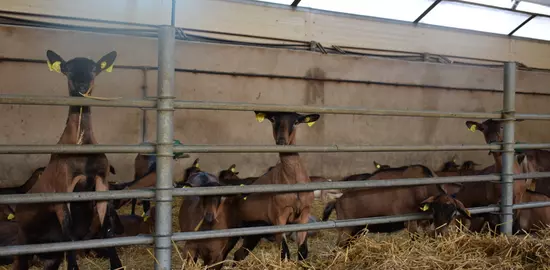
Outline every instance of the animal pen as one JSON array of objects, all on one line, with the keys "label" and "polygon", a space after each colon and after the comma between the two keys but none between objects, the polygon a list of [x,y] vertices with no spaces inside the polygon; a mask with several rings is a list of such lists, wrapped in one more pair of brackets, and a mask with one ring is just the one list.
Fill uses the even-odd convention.
[{"label": "animal pen", "polygon": [[[70,106],[122,107],[157,110],[157,137],[155,145],[0,145],[0,154],[96,153],[154,153],[157,157],[157,184],[154,190],[113,191],[101,192],[79,192],[55,194],[0,195],[0,204],[44,203],[139,198],[156,200],[156,210],[155,235],[80,241],[61,243],[0,247],[0,256],[4,256],[116,246],[154,244],[157,262],[156,269],[171,269],[172,241],[194,240],[221,237],[329,229],[344,227],[416,220],[429,218],[430,214],[418,214],[320,222],[309,224],[253,227],[212,231],[173,233],[171,228],[172,220],[172,198],[179,196],[282,192],[293,192],[332,189],[372,188],[394,186],[406,186],[445,183],[495,181],[500,180],[502,184],[501,207],[489,206],[469,209],[472,214],[500,211],[503,219],[502,232],[508,234],[512,232],[513,209],[519,209],[550,206],[550,202],[541,202],[513,204],[512,195],[513,180],[550,177],[550,172],[543,172],[527,174],[513,174],[514,150],[550,148],[550,144],[516,144],[514,138],[515,119],[535,120],[550,120],[550,114],[528,114],[516,113],[515,105],[517,64],[513,62],[504,63],[504,86],[502,111],[492,113],[433,111],[423,110],[384,110],[356,107],[267,104],[174,100],[175,61],[174,56],[176,36],[181,35],[182,30],[171,25],[149,26],[158,33],[158,91],[155,99],[125,99],[104,101],[78,98],[13,95],[0,95],[0,104]],[[499,119],[504,122],[504,139],[502,144],[466,145],[419,145],[415,146],[335,145],[293,146],[260,145],[256,146],[236,145],[173,145],[174,133],[173,116],[174,110],[257,111],[273,111],[307,113],[444,118],[483,119]],[[195,153],[263,153],[296,152],[324,153],[333,152],[401,152],[424,151],[451,151],[488,150],[504,152],[501,176],[495,175],[402,179],[376,181],[334,182],[288,185],[230,186],[208,188],[174,189],[172,183],[173,170],[172,157],[174,152]],[[312,42],[312,47],[318,46]]]}]

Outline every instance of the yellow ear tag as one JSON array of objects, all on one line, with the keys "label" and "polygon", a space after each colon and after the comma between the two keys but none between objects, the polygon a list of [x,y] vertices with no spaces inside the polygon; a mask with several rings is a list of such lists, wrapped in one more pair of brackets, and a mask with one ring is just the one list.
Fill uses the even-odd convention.
[{"label": "yellow ear tag", "polygon": [[306,124],[310,127],[314,125],[316,123],[314,122],[309,122]]},{"label": "yellow ear tag", "polygon": [[52,64],[48,61],[47,62],[48,66],[50,71],[54,71],[58,73],[61,73],[61,67],[60,69],[61,62],[59,61],[57,61]]},{"label": "yellow ear tag", "polygon": [[471,213],[466,209],[464,209],[464,212],[468,215],[466,216],[471,217]]},{"label": "yellow ear tag", "polygon": [[244,184],[240,184],[240,186],[244,186]]},{"label": "yellow ear tag", "polygon": [[379,169],[381,166],[378,164],[376,164],[376,168]]},{"label": "yellow ear tag", "polygon": [[263,113],[257,113],[256,116],[257,121],[261,123],[262,122],[263,122],[265,118],[265,114]]},{"label": "yellow ear tag", "polygon": [[477,130],[477,126],[474,124],[475,125],[471,125],[469,129],[470,131],[475,132]]},{"label": "yellow ear tag", "polygon": [[100,65],[102,70],[105,70],[107,72],[112,72],[112,71],[114,64],[112,65],[106,69],[105,68],[107,64],[108,63],[104,61],[104,63],[103,61]]},{"label": "yellow ear tag", "polygon": [[15,218],[14,214],[10,213],[7,218],[9,220],[13,220]]},{"label": "yellow ear tag", "polygon": [[143,219],[144,222],[148,222],[146,221],[151,217],[147,216],[144,216]]},{"label": "yellow ear tag", "polygon": [[231,168],[230,171],[234,173],[235,173],[235,168]]},{"label": "yellow ear tag", "polygon": [[198,163],[194,166],[197,168],[200,168],[199,164]]},{"label": "yellow ear tag", "polygon": [[425,204],[421,207],[419,208],[423,211],[427,211],[429,209],[429,205],[427,204]]}]

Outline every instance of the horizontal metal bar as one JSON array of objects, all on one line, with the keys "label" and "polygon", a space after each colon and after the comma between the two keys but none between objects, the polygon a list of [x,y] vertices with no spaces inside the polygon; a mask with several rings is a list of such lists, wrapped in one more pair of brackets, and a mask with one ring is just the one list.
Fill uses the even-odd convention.
[{"label": "horizontal metal bar", "polygon": [[[323,106],[293,105],[265,104],[222,102],[190,101],[177,100],[174,105],[176,109],[220,110],[233,111],[273,111],[307,113],[340,114],[362,115],[385,116],[424,117],[457,118],[479,119],[498,118],[502,117],[500,113],[466,112],[451,112],[435,111],[413,110],[382,110],[359,107]],[[75,106],[119,107],[133,108],[152,109],[156,109],[156,101],[154,96],[148,99],[121,99],[104,101],[77,97],[13,95],[6,95],[2,94],[0,97],[0,104],[29,105]],[[550,120],[550,114],[516,114],[516,119],[535,120]]]},{"label": "horizontal metal bar", "polygon": [[121,199],[144,198],[154,198],[154,190],[150,189],[142,189],[138,190],[123,190],[100,192],[86,192],[54,193],[36,193],[18,194],[0,195],[0,204],[36,203],[45,203],[77,201],[106,200]]},{"label": "horizontal metal bar", "polygon": [[58,154],[73,153],[154,153],[155,149],[155,145],[105,145],[101,144],[95,145],[64,145],[61,144],[57,145],[0,145],[0,154],[47,154],[54,153]]},{"label": "horizontal metal bar", "polygon": [[546,207],[550,207],[550,201],[545,201],[543,202],[531,202],[516,204],[514,204],[512,208],[515,209],[522,209],[535,208]]},{"label": "horizontal metal bar", "polygon": [[516,144],[514,145],[514,149],[522,150],[523,149],[545,149],[550,148],[550,144],[540,143],[542,144]]},{"label": "horizontal metal bar", "polygon": [[516,119],[529,120],[550,120],[550,114],[526,114],[516,113],[515,116]]},{"label": "horizontal metal bar", "polygon": [[[400,179],[369,181],[348,181],[344,182],[340,181],[302,184],[281,184],[259,185],[235,186],[211,187],[183,188],[177,188],[173,189],[173,196],[196,196],[259,193],[294,192],[317,190],[338,189],[367,188],[398,186],[407,186],[452,183],[471,182],[494,181],[501,179],[499,174],[490,174],[489,175],[424,178]],[[153,198],[154,193],[152,189],[142,189],[138,190],[130,190],[98,192],[47,193],[27,194],[20,194],[0,195],[0,204],[37,203],[101,200],[138,198]],[[541,178],[546,178],[550,177],[550,172],[539,172],[541,173],[518,174],[513,176],[514,179]]]},{"label": "horizontal metal bar", "polygon": [[[386,152],[397,151],[401,152],[406,151],[461,151],[484,150],[496,150],[500,149],[498,145],[484,145],[444,145],[436,146],[430,145],[408,146],[373,146],[367,145],[363,146],[347,145],[309,146],[248,145],[195,145],[175,146],[174,151],[189,153],[265,153],[288,152]],[[61,153],[153,153],[155,149],[155,145],[104,145],[102,144],[92,145],[5,145],[0,144],[0,154],[38,154]]]},{"label": "horizontal metal bar", "polygon": [[[424,213],[414,213],[405,215],[377,217],[347,220],[339,220],[301,224],[294,224],[274,226],[265,226],[242,228],[220,230],[192,232],[176,233],[172,236],[172,240],[177,241],[206,239],[222,237],[232,237],[249,235],[268,234],[286,232],[304,231],[339,228],[354,226],[362,226],[368,224],[379,224],[395,222],[400,222],[425,219],[430,218],[430,214]],[[0,247],[0,256],[8,256],[24,254],[34,254],[38,253],[95,248],[101,248],[111,246],[139,245],[150,244],[153,242],[152,237],[148,235],[127,237],[69,242],[27,245],[20,245],[4,247]],[[469,210],[473,214],[498,211],[499,207],[484,207],[470,208]]]},{"label": "horizontal metal bar", "polygon": [[[390,180],[362,181],[342,181],[324,182],[303,184],[265,185],[231,186],[217,187],[215,188],[203,187],[180,189],[174,189],[173,196],[194,196],[238,194],[259,193],[290,192],[296,192],[316,190],[337,189],[368,188],[400,186],[408,186],[453,183],[480,182],[487,181],[495,181],[500,180],[500,175],[496,174],[488,174],[490,175],[468,176],[445,177],[425,178],[395,179]],[[550,177],[550,172],[544,172],[540,173],[516,174],[512,177],[516,180],[531,178],[533,179]]]},{"label": "horizontal metal bar", "polygon": [[[379,224],[417,220],[430,218],[430,214],[424,213],[414,213],[412,214],[408,214],[396,216],[387,216],[356,219],[344,220],[336,220],[303,224],[293,224],[273,226],[263,226],[243,228],[193,232],[174,233],[172,239],[175,241],[198,240],[223,237],[233,237],[251,235],[270,234],[277,233],[331,229],[347,227]],[[500,207],[494,206],[483,207],[469,208],[470,212],[473,214],[485,213],[498,211]]]},{"label": "horizontal metal bar", "polygon": [[71,250],[91,249],[96,248],[102,248],[116,246],[143,245],[153,244],[153,237],[149,235],[138,235],[140,236],[126,237],[122,237],[103,239],[86,240],[82,241],[52,243],[38,244],[22,245],[8,246],[0,247],[0,256],[9,256],[25,254],[33,254],[49,252],[57,252]]},{"label": "horizontal metal bar", "polygon": [[456,112],[401,110],[386,110],[370,109],[363,107],[343,107],[321,106],[297,105],[258,104],[250,103],[219,102],[195,101],[185,101],[177,100],[173,106],[177,109],[219,110],[238,111],[274,111],[287,112],[310,113],[335,114],[371,115],[384,116],[398,116],[421,117],[461,118],[473,119],[500,118],[502,114],[498,113],[466,112]]},{"label": "horizontal metal bar", "polygon": [[109,100],[105,101],[79,97],[44,96],[22,95],[8,95],[2,94],[0,97],[0,104],[29,105],[42,105],[65,106],[85,106],[108,107],[117,107],[140,108],[156,108],[156,100],[148,100],[140,99],[136,100],[130,99],[123,99]]},{"label": "horizontal metal bar", "polygon": [[259,153],[292,152],[320,152],[324,153],[331,152],[397,152],[420,151],[462,151],[485,150],[498,150],[501,146],[484,144],[482,145],[421,145],[411,146],[393,145],[383,146],[361,145],[351,145],[303,146],[290,146],[268,145],[194,145],[176,146],[174,151],[189,153]]}]

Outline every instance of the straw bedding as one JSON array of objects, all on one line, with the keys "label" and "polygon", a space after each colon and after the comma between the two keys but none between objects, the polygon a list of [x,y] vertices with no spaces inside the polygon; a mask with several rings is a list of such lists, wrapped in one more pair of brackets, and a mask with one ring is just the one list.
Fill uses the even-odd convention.
[{"label": "straw bedding", "polygon": [[[225,262],[225,269],[325,269],[550,269],[550,230],[546,230],[537,236],[520,235],[510,237],[500,236],[494,237],[487,234],[477,234],[467,233],[456,230],[446,237],[433,238],[422,236],[414,240],[405,232],[399,232],[391,235],[383,234],[370,234],[359,236],[348,249],[340,249],[335,247],[337,235],[335,230],[329,231],[325,230],[309,240],[309,259],[301,263],[296,261],[297,255],[295,243],[290,243],[292,260],[282,263],[279,258],[280,252],[274,244],[266,242],[260,244],[248,258],[234,267],[230,267],[231,262]],[[153,248],[148,246],[119,247],[119,255],[126,269],[152,269],[155,262]],[[79,258],[80,269],[108,269],[108,260],[89,257]],[[184,263],[178,249],[173,251],[173,269],[183,269]],[[320,215],[323,207],[321,203],[315,203],[314,214]],[[196,265],[186,265],[184,269],[205,269],[200,263]],[[174,206],[174,220],[176,220],[179,207],[177,202]],[[178,225],[174,223],[174,231],[178,229]],[[4,266],[3,269],[10,269],[10,266]],[[121,213],[127,212],[126,207]],[[231,253],[228,259],[233,258]]]}]

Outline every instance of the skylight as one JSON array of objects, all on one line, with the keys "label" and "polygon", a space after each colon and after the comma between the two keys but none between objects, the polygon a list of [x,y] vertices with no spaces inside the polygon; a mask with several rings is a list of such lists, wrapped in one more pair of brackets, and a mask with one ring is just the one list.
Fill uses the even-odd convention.
[{"label": "skylight", "polygon": [[550,7],[545,6],[533,3],[526,2],[522,1],[523,2],[519,2],[518,6],[516,8],[517,10],[535,13],[541,14],[550,15]]},{"label": "skylight", "polygon": [[428,8],[434,1],[432,0],[351,0],[302,0],[299,5],[301,7],[306,7],[325,10],[368,16],[412,22]]},{"label": "skylight", "polygon": [[498,7],[511,9],[513,7],[513,3],[515,3],[511,0],[463,0],[464,2],[468,2],[481,4]]},{"label": "skylight", "polygon": [[542,17],[536,17],[530,21],[518,30],[514,35],[515,36],[530,38],[537,39],[546,40],[550,41],[550,18]]},{"label": "skylight", "polygon": [[450,2],[442,1],[429,13],[420,21],[423,23],[472,30],[502,34],[508,34],[529,17],[529,15],[522,14],[511,11],[505,11],[501,10],[455,2]]}]

